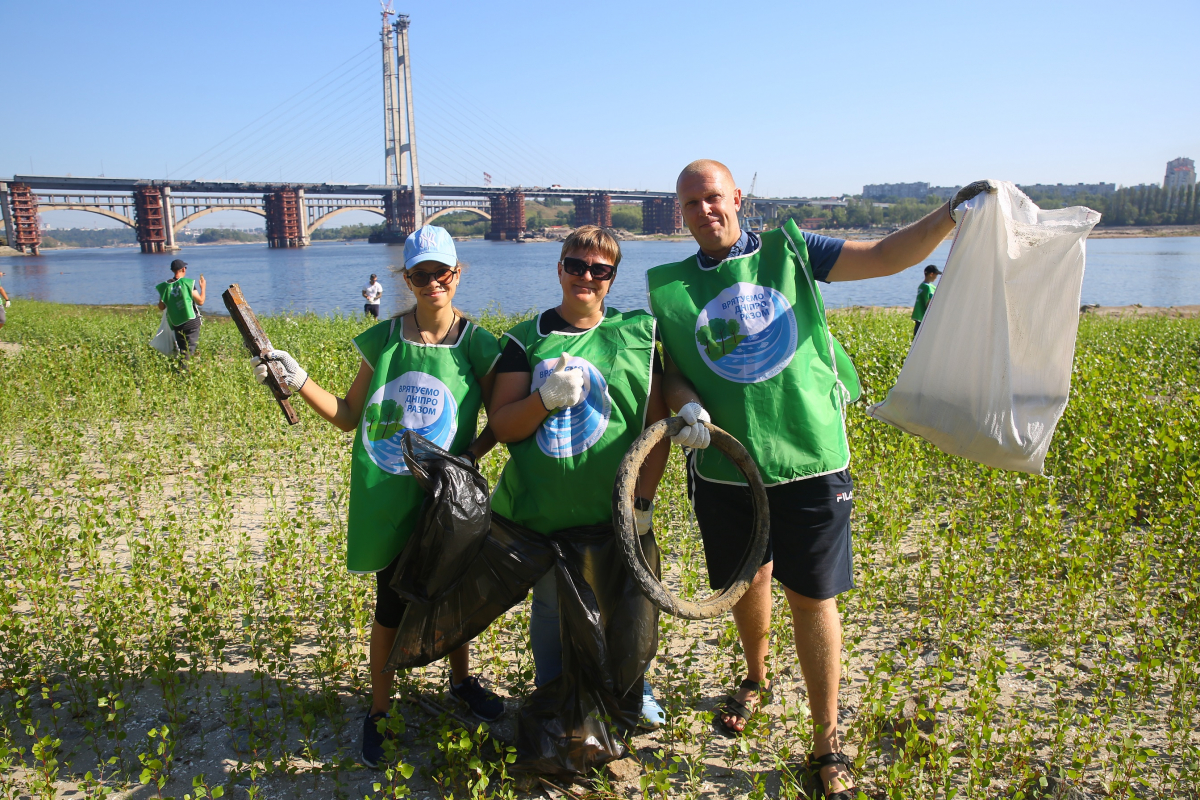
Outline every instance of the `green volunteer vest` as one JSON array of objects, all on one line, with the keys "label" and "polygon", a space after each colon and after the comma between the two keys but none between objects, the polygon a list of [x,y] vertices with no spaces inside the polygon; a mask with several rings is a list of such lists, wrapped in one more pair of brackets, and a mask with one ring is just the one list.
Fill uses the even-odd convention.
[{"label": "green volunteer vest", "polygon": [[483,396],[479,380],[491,370],[500,353],[494,335],[470,322],[456,345],[430,345],[403,340],[399,319],[378,323],[354,339],[355,347],[374,370],[353,445],[348,521],[347,568],[354,572],[374,572],[385,568],[403,549],[415,524],[424,495],[403,460],[400,442],[402,433],[410,428],[449,452],[459,454],[473,441]]},{"label": "green volunteer vest", "polygon": [[645,425],[653,359],[655,320],[644,311],[619,312],[610,308],[599,325],[583,333],[538,332],[539,317],[520,323],[505,334],[523,348],[531,368],[531,391],[541,387],[565,350],[570,356],[568,368],[585,370],[585,400],[575,407],[554,411],[528,439],[508,445],[510,456],[492,497],[492,511],[542,534],[573,527],[611,522],[612,491],[620,462]]},{"label": "green volunteer vest", "polygon": [[197,317],[192,293],[195,283],[193,279],[183,278],[158,284],[156,288],[162,301],[166,307],[168,323],[174,327]]},{"label": "green volunteer vest", "polygon": [[927,310],[929,303],[933,297],[936,288],[935,285],[922,282],[918,289],[917,298],[911,318],[917,322],[921,322]]},{"label": "green volunteer vest", "polygon": [[[852,364],[829,332],[822,297],[811,272],[806,245],[798,228],[791,219],[782,228],[761,234],[761,247],[753,254],[727,259],[709,270],[701,267],[696,256],[647,271],[650,305],[659,322],[665,351],[694,386],[715,423],[738,439],[750,451],[767,486],[844,470],[849,464],[849,451],[844,424],[844,407],[859,391]],[[721,483],[746,484],[741,472],[716,449],[696,450],[695,465],[701,477]]]}]

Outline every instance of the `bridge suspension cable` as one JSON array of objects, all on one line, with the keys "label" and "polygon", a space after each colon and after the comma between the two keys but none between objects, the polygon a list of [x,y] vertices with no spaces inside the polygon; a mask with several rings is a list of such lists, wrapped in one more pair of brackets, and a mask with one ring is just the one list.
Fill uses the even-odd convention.
[{"label": "bridge suspension cable", "polygon": [[[522,135],[514,131],[479,105],[466,98],[459,89],[434,77],[421,79],[431,92],[447,97],[460,116],[467,118],[468,130],[475,131],[482,130],[488,133],[489,141],[502,142],[507,146],[509,153],[517,159],[517,163],[509,162],[509,169],[516,167],[518,177],[532,169],[535,174],[529,176],[535,184],[561,183],[583,185],[569,165],[547,157],[522,141]],[[423,89],[417,89],[418,98],[423,96]],[[480,178],[476,173],[471,184]],[[517,180],[512,183],[520,183],[525,181]]]},{"label": "bridge suspension cable", "polygon": [[[233,180],[284,180],[300,182],[385,182],[379,166],[381,112],[376,45],[371,44],[189,160],[171,168],[170,174],[225,178]],[[416,74],[414,103],[421,118],[424,183],[478,184],[484,172],[496,173],[508,185],[584,184],[569,166],[550,158],[524,141],[524,137],[500,121],[492,111],[473,101],[430,69]]]},{"label": "bridge suspension cable", "polygon": [[190,169],[194,171],[213,163],[220,163],[223,157],[227,158],[233,148],[253,142],[254,137],[287,118],[281,110],[291,107],[296,110],[304,109],[300,105],[344,87],[348,75],[354,78],[367,73],[374,64],[370,56],[374,51],[374,46],[368,46],[294,94],[286,98],[262,114],[231,133],[198,155],[174,168],[176,174]]}]

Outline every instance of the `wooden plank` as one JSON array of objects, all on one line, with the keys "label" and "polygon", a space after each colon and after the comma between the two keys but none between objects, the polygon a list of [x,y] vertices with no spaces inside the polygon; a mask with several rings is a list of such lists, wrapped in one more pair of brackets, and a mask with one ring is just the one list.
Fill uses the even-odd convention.
[{"label": "wooden plank", "polygon": [[[235,324],[242,335],[244,343],[252,356],[260,358],[274,349],[242,293],[238,284],[233,284],[222,295],[222,299]],[[266,361],[268,372],[265,384],[269,387],[290,425],[299,423],[299,418],[289,401],[292,392],[285,382],[285,374],[281,366],[276,362]]]}]

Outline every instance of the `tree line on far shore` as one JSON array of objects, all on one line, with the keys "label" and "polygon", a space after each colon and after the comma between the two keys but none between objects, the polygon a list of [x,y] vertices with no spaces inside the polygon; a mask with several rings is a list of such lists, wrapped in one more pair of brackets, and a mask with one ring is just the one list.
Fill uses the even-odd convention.
[{"label": "tree line on far shore", "polygon": [[[131,228],[123,226],[118,228],[86,229],[79,228],[63,229],[48,229],[43,232],[42,247],[48,249],[62,247],[80,248],[121,246],[137,244],[136,232]],[[181,244],[194,243],[203,244],[232,241],[237,242],[266,242],[265,233],[224,228],[210,228],[193,235],[180,236],[177,241]]]},{"label": "tree line on far shore", "polygon": [[[1168,190],[1156,184],[1120,188],[1111,195],[1081,194],[1066,196],[1056,193],[1028,192],[1030,199],[1043,209],[1053,209],[1082,205],[1102,213],[1100,226],[1200,225],[1200,210],[1196,187]],[[922,201],[910,198],[896,200],[886,208],[861,197],[847,198],[847,206],[825,209],[805,204],[783,210],[772,220],[766,220],[768,227],[778,226],[791,217],[799,223],[818,219],[821,228],[901,227],[915,221],[945,204],[945,200],[932,195]]]}]

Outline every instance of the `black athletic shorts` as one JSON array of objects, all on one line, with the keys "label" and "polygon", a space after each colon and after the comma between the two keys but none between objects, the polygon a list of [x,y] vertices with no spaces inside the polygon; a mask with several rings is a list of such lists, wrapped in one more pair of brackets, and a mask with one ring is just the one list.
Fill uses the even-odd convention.
[{"label": "black athletic shorts", "polygon": [[395,629],[399,627],[407,602],[390,587],[391,580],[397,567],[400,556],[399,553],[388,566],[376,573],[377,583],[377,592],[375,614],[375,621],[383,627]]},{"label": "black athletic shorts", "polygon": [[[773,574],[784,586],[805,597],[817,600],[832,598],[854,587],[850,516],[853,504],[853,483],[848,470],[782,484],[767,488],[770,512],[770,542],[762,564],[774,561]],[[750,538],[753,519],[751,495],[748,487],[711,482],[695,477],[689,469],[689,488],[704,544],[711,589],[717,590],[724,586],[741,560]]]},{"label": "black athletic shorts", "polygon": [[380,304],[376,303],[364,303],[364,313],[372,316],[377,319],[378,319],[380,311]]}]

